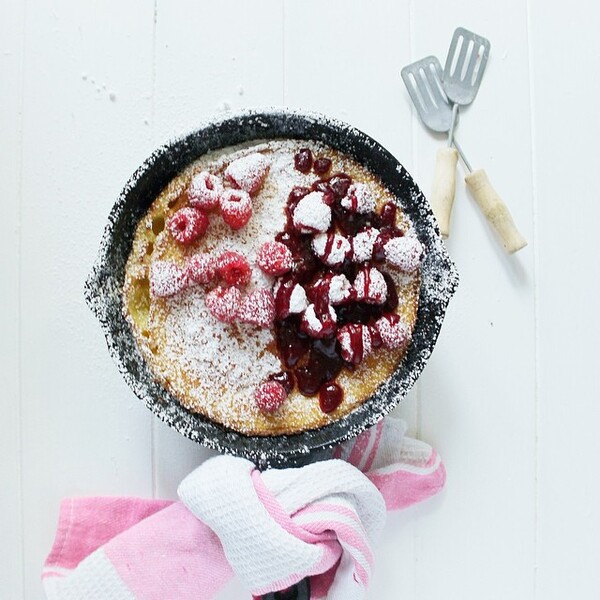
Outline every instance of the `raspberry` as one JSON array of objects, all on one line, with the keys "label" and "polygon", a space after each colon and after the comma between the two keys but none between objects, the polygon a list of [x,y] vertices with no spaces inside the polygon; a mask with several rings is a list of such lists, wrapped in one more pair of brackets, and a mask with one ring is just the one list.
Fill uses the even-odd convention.
[{"label": "raspberry", "polygon": [[329,207],[335,203],[336,197],[334,192],[330,186],[327,180],[319,181],[313,184],[313,191],[317,191],[323,193],[323,200]]},{"label": "raspberry", "polygon": [[220,285],[205,295],[205,304],[212,315],[220,321],[228,323],[232,323],[236,318],[238,313],[241,300],[241,293],[236,287],[222,288]]},{"label": "raspberry", "polygon": [[189,282],[187,270],[174,263],[165,261],[156,261],[151,264],[150,271],[150,292],[153,297],[169,297],[181,291],[187,286]]},{"label": "raspberry", "polygon": [[312,169],[313,159],[311,150],[306,148],[302,148],[294,157],[294,163],[296,170],[306,174]]},{"label": "raspberry", "polygon": [[375,323],[375,324],[368,325],[369,332],[371,341],[371,345],[373,349],[378,349],[383,345],[383,341]]},{"label": "raspberry", "polygon": [[275,316],[275,302],[272,293],[265,288],[261,288],[254,291],[242,299],[238,313],[238,317],[241,322],[257,325],[264,328],[268,327],[273,323]]},{"label": "raspberry", "polygon": [[331,306],[327,306],[326,312],[318,314],[314,304],[310,304],[304,312],[300,325],[300,330],[313,338],[320,339],[333,335],[336,330],[336,326],[337,316],[334,310]]},{"label": "raspberry", "polygon": [[357,183],[350,186],[345,197],[341,201],[341,206],[350,212],[362,214],[367,214],[374,211],[376,207],[375,201],[368,188],[365,184]]},{"label": "raspberry", "polygon": [[411,333],[409,327],[400,318],[397,314],[394,313],[385,314],[374,324],[381,339],[382,345],[388,349],[395,349],[403,347],[409,341]]},{"label": "raspberry", "polygon": [[294,387],[294,374],[290,371],[283,371],[276,373],[269,376],[269,380],[275,381],[281,384],[284,388],[287,394],[291,393]]},{"label": "raspberry", "polygon": [[329,182],[329,186],[332,191],[337,199],[341,200],[346,194],[352,182],[352,180],[350,176],[344,173],[338,173],[330,178]]},{"label": "raspberry", "polygon": [[371,227],[366,227],[355,235],[352,241],[353,254],[352,258],[354,262],[360,263],[365,262],[370,260],[373,254],[373,247],[380,233],[378,229]]},{"label": "raspberry", "polygon": [[393,266],[405,273],[412,273],[417,270],[420,264],[423,251],[423,247],[417,238],[408,237],[398,237],[391,239],[384,244],[384,251],[386,260]]},{"label": "raspberry", "polygon": [[379,217],[381,226],[384,227],[396,227],[396,221],[397,205],[393,202],[388,202],[381,208]]},{"label": "raspberry", "polygon": [[328,230],[331,224],[332,212],[331,208],[324,201],[324,193],[315,191],[310,193],[302,198],[298,203],[293,212],[293,225],[300,233],[309,233],[324,232]]},{"label": "raspberry", "polygon": [[326,189],[328,190],[323,191],[323,201],[326,205],[331,206],[335,203],[336,199],[334,192],[330,189]]},{"label": "raspberry", "polygon": [[292,314],[300,314],[306,309],[308,305],[306,293],[303,287],[290,278],[285,278],[276,282],[274,288],[274,293],[277,318],[283,319]]},{"label": "raspberry", "polygon": [[269,169],[269,162],[267,158],[258,152],[235,160],[230,164],[225,171],[225,176],[235,187],[245,191],[252,196],[257,193],[262,185]]},{"label": "raspberry", "polygon": [[261,270],[268,274],[277,276],[282,275],[290,270],[293,264],[292,254],[289,248],[283,243],[274,241],[270,241],[262,244],[257,253],[257,263]]},{"label": "raspberry", "polygon": [[191,206],[197,208],[205,210],[210,210],[218,205],[220,196],[223,191],[223,186],[221,180],[217,177],[205,171],[204,171],[193,177],[187,192],[189,202]]},{"label": "raspberry", "polygon": [[336,336],[341,348],[341,356],[346,362],[354,364],[360,364],[365,357],[370,354],[372,349],[370,332],[368,326],[358,323],[348,323],[339,329]]},{"label": "raspberry", "polygon": [[242,286],[247,284],[251,278],[251,268],[246,259],[242,254],[234,251],[225,251],[217,258],[216,265],[217,274],[229,285],[234,286]]},{"label": "raspberry", "polygon": [[321,233],[315,236],[312,241],[312,248],[315,253],[324,264],[334,267],[342,265],[345,259],[352,254],[352,248],[348,239],[340,234],[331,232],[327,233]]},{"label": "raspberry", "polygon": [[379,233],[373,245],[372,252],[372,260],[379,262],[383,262],[386,258],[386,254],[385,247],[390,240],[400,237],[403,237],[404,233],[402,230],[395,227],[387,227],[387,226],[380,229]]},{"label": "raspberry", "polygon": [[257,406],[262,413],[271,414],[278,410],[283,404],[287,397],[286,391],[282,384],[275,381],[267,381],[260,384],[260,385],[256,390],[254,395]]},{"label": "raspberry", "polygon": [[327,413],[333,412],[341,403],[343,400],[343,390],[337,383],[330,381],[322,385],[319,391],[319,405],[322,412]]},{"label": "raspberry", "polygon": [[327,298],[327,303],[329,303],[329,291],[331,280],[333,277],[333,273],[328,273],[318,279],[307,288],[307,296],[310,302],[314,304],[316,303],[320,303],[323,297]]},{"label": "raspberry", "polygon": [[209,222],[207,215],[198,209],[190,207],[184,207],[177,211],[168,221],[168,227],[172,235],[176,241],[183,245],[189,245],[204,234],[208,228]]},{"label": "raspberry", "polygon": [[327,173],[330,169],[332,165],[332,161],[328,158],[322,157],[315,160],[313,165],[313,169],[315,173],[319,175],[323,175]]},{"label": "raspberry", "polygon": [[355,292],[350,282],[344,274],[335,274],[329,273],[314,283],[309,290],[308,294],[311,301],[315,304],[319,303],[321,299],[324,295],[327,299],[328,303],[334,306],[343,304],[355,300]]},{"label": "raspberry", "polygon": [[199,284],[204,284],[208,283],[214,279],[216,274],[216,267],[214,258],[207,254],[196,254],[188,259],[186,266],[189,277],[192,282]]},{"label": "raspberry", "polygon": [[376,267],[364,267],[356,276],[354,283],[354,288],[356,292],[356,296],[357,300],[365,302],[369,304],[384,304],[387,298],[387,284],[383,275]]},{"label": "raspberry", "polygon": [[222,195],[219,202],[223,219],[232,229],[237,230],[245,226],[249,220],[252,214],[252,204],[250,196],[246,191],[240,190],[228,189]]}]

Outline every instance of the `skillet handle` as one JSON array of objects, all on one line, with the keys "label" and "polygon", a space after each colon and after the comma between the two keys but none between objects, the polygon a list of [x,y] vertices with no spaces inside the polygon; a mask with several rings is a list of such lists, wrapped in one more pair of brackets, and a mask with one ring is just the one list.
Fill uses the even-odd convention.
[{"label": "skillet handle", "polygon": [[296,584],[286,590],[270,593],[262,596],[261,600],[310,600],[310,583],[308,577]]},{"label": "skillet handle", "polygon": [[456,174],[456,166],[458,158],[458,153],[456,149],[452,147],[439,148],[437,152],[435,169],[431,195],[431,206],[439,225],[441,234],[445,238],[449,237],[450,227],[450,220],[455,196]]},{"label": "skillet handle", "polygon": [[[256,459],[255,461],[260,470],[264,470],[268,468],[290,468],[303,466],[313,462],[331,459],[333,455],[333,449],[329,447],[316,447],[311,449],[308,453],[291,456],[285,456],[278,460],[266,462]],[[305,578],[296,584],[285,590],[270,593],[262,596],[260,600],[310,600],[310,582],[309,578]]]},{"label": "skillet handle", "polygon": [[527,241],[518,230],[515,225],[509,209],[491,185],[485,170],[479,169],[472,172],[465,177],[465,181],[484,215],[501,240],[503,246],[510,255],[527,246]]}]

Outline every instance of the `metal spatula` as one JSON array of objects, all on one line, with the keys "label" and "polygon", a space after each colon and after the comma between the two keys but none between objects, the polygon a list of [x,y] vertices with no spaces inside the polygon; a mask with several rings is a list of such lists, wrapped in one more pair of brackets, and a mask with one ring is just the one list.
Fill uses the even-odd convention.
[{"label": "metal spatula", "polygon": [[445,93],[449,100],[454,103],[453,112],[456,118],[459,106],[466,106],[472,103],[476,96],[488,61],[490,49],[490,43],[487,39],[459,26],[454,32],[447,56],[442,79]]},{"label": "metal spatula", "polygon": [[[491,46],[489,40],[460,26],[454,32],[446,60],[443,76],[443,89],[450,102],[454,103],[452,108],[453,118],[450,130],[451,139],[458,114],[458,107],[470,105],[477,94],[488,60]],[[473,172],[466,162],[469,173],[464,180],[487,219],[501,239],[503,245],[509,253],[514,253],[528,244],[516,228],[508,209],[491,185],[483,168]]]},{"label": "metal spatula", "polygon": [[[450,46],[443,74],[438,60],[434,57],[428,57],[416,63],[422,79],[424,70],[427,76],[423,82],[426,86],[441,86],[440,92],[443,98],[439,100],[447,105],[449,100],[453,104],[450,116],[451,122],[444,130],[448,132],[448,148],[438,151],[431,200],[443,236],[448,237],[450,230],[450,220],[455,194],[455,175],[450,174],[456,167],[457,155],[452,146],[453,135],[458,116],[459,106],[466,106],[474,100],[480,85],[489,55],[490,45],[488,40],[463,28],[456,28]],[[443,117],[448,118],[446,109]]]},{"label": "metal spatula", "polygon": [[434,131],[448,134],[448,147],[438,150],[431,196],[431,204],[442,234],[447,238],[455,190],[456,164],[459,153],[469,172],[465,180],[484,214],[500,237],[503,245],[508,252],[512,253],[524,247],[528,243],[518,231],[506,206],[491,185],[484,170],[480,169],[474,172],[454,136],[454,128],[458,116],[457,109],[453,109],[445,92],[441,66],[436,57],[430,56],[405,67],[402,71],[402,78],[419,115],[425,126]]},{"label": "metal spatula", "polygon": [[[448,146],[438,150],[430,201],[442,235],[448,238],[451,212],[454,200],[455,191],[456,165],[460,148],[454,138],[453,129],[456,123],[457,112],[453,110],[444,90],[443,85],[443,74],[441,66],[437,58],[433,56],[428,56],[403,68],[401,74],[404,83],[421,119],[426,126],[433,131],[441,133],[448,133]],[[461,156],[464,162],[468,163],[461,151]]]}]

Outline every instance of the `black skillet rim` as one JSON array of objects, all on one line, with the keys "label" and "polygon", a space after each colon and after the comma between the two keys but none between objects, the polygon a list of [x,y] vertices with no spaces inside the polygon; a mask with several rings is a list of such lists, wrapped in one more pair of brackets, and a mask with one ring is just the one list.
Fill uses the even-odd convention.
[{"label": "black skillet rim", "polygon": [[[448,303],[458,284],[457,271],[446,250],[427,200],[408,172],[388,151],[366,134],[345,123],[322,115],[283,110],[264,112],[250,111],[210,122],[190,134],[169,142],[156,150],[131,176],[110,212],[97,259],[85,284],[85,300],[102,325],[110,354],[130,387],[155,415],[183,435],[196,442],[218,451],[245,457],[265,467],[294,463],[299,464],[345,440],[352,438],[377,422],[398,404],[420,375],[435,345]],[[253,140],[290,138],[320,141],[350,155],[380,177],[384,185],[400,199],[403,209],[412,220],[418,237],[426,249],[423,265],[420,301],[413,338],[405,358],[390,378],[382,384],[370,398],[346,416],[321,428],[290,435],[266,436],[250,436],[230,430],[200,415],[193,414],[180,405],[176,398],[156,381],[140,352],[122,309],[122,289],[125,267],[136,226],[152,201],[170,180],[195,159],[209,151]]]}]

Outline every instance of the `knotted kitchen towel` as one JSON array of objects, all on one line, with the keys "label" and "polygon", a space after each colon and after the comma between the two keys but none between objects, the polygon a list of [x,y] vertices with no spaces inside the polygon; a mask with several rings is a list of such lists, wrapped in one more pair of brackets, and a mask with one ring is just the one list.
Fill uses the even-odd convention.
[{"label": "knotted kitchen towel", "polygon": [[337,448],[333,459],[294,468],[259,471],[249,460],[224,455],[209,459],[183,480],[178,489],[179,502],[130,498],[84,498],[63,500],[54,546],[45,563],[42,577],[48,600],[212,600],[235,574],[255,596],[284,589],[309,576],[312,599],[351,600],[363,598],[373,569],[372,546],[383,528],[386,510],[400,509],[434,495],[445,483],[445,470],[439,457],[429,445],[405,436],[405,423],[389,417],[351,441]]}]

